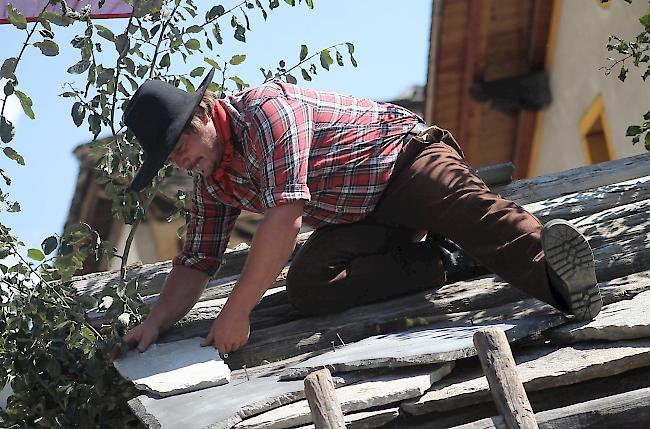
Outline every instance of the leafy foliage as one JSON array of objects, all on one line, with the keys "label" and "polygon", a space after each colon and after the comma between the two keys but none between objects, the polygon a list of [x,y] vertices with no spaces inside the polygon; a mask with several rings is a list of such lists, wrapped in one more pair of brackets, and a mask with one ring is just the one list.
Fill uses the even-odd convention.
[{"label": "leafy foliage", "polygon": [[[140,426],[125,403],[137,394],[131,385],[117,376],[109,357],[119,346],[125,329],[143,319],[148,310],[138,292],[138,278],[129,278],[126,267],[131,242],[138,225],[145,217],[148,204],[162,192],[161,183],[173,172],[170,165],[163,166],[150,187],[137,196],[127,190],[127,185],[141,164],[142,152],[135,138],[120,122],[120,112],[132,94],[145,79],[160,79],[191,92],[196,89],[186,76],[171,73],[172,64],[186,63],[190,57],[203,57],[204,65],[194,67],[188,75],[199,80],[213,66],[220,74],[220,82],[213,82],[208,89],[223,94],[248,87],[249,83],[234,73],[241,64],[250,60],[244,53],[222,58],[217,52],[224,43],[224,33],[230,33],[235,43],[245,43],[247,34],[252,31],[249,13],[259,13],[265,21],[271,12],[282,5],[314,7],[313,0],[269,0],[265,7],[260,0],[244,0],[228,9],[222,5],[210,5],[206,11],[200,11],[194,0],[135,0],[133,15],[120,33],[92,21],[89,7],[74,12],[64,0],[49,0],[55,10],[43,10],[32,24],[12,4],[8,6],[9,22],[26,37],[16,54],[0,60],[0,85],[5,95],[0,112],[0,145],[5,158],[24,166],[25,158],[10,144],[17,130],[4,113],[9,94],[17,97],[26,116],[35,119],[34,102],[21,86],[19,78],[20,64],[26,52],[52,57],[59,55],[61,41],[56,38],[56,27],[76,26],[79,30],[70,42],[80,55],[66,70],[77,83],[69,83],[60,95],[70,103],[71,122],[77,127],[86,126],[94,141],[86,146],[91,157],[97,161],[98,182],[112,201],[112,215],[133,226],[121,255],[88,224],[70,225],[62,234],[46,237],[40,248],[26,249],[4,224],[0,224],[0,327],[4,335],[0,339],[0,387],[9,383],[14,393],[9,400],[7,410],[0,412],[0,423],[10,427],[107,428]],[[335,64],[343,67],[345,49],[351,65],[356,66],[352,43],[339,43],[311,53],[307,45],[301,45],[297,62],[292,67],[281,59],[274,71],[261,68],[264,80],[280,79],[293,84],[299,80],[292,74],[299,70],[301,78],[310,82],[320,68],[328,70]],[[96,296],[78,295],[71,284],[72,276],[89,260],[110,259],[121,258],[121,275],[117,286],[103,291]],[[0,168],[0,174],[6,187],[0,186],[0,212],[20,213],[20,204],[5,191],[12,179]],[[172,221],[188,211],[188,197],[180,190],[175,196],[176,211],[167,220]],[[103,131],[110,131],[111,138],[96,139]]]},{"label": "leafy foliage", "polygon": [[[610,65],[604,68],[606,76],[608,75],[618,67],[618,79],[624,82],[627,79],[629,71],[629,63],[640,70],[643,81],[650,77],[650,13],[639,18],[639,21],[643,27],[643,31],[638,34],[633,40],[627,41],[615,35],[610,35],[607,47],[608,51],[612,52],[616,56],[608,58]],[[632,143],[636,144],[643,138],[645,148],[650,151],[650,109],[643,116],[644,122],[637,125],[632,125],[627,128],[626,136],[632,137]]]}]

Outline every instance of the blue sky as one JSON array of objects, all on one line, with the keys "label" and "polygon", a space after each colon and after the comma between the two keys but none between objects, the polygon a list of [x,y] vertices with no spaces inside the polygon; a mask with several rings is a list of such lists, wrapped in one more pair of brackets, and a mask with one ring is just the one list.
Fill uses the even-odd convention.
[{"label": "blue sky", "polygon": [[[251,13],[252,32],[247,33],[247,43],[236,42],[229,34],[224,36],[224,48],[216,51],[225,59],[236,53],[246,53],[247,60],[238,67],[238,75],[251,84],[262,83],[259,67],[275,67],[279,59],[285,58],[289,65],[297,61],[301,44],[307,44],[312,52],[339,42],[354,42],[358,68],[351,67],[345,54],[346,67],[333,66],[328,73],[323,71],[310,83],[299,80],[300,85],[329,90],[377,100],[392,99],[413,84],[425,84],[432,0],[410,0],[399,2],[388,0],[315,0],[314,11],[302,6],[290,7],[281,1],[281,7],[271,12],[266,23],[255,13]],[[18,105],[9,106],[7,113],[17,127],[16,136],[10,145],[24,156],[27,165],[22,167],[0,155],[0,167],[9,173],[14,182],[8,189],[12,199],[18,200],[23,208],[20,214],[0,212],[1,221],[30,247],[39,247],[42,240],[53,233],[60,233],[68,211],[78,171],[78,163],[72,153],[73,148],[92,137],[85,124],[77,128],[70,117],[71,99],[59,97],[64,82],[74,82],[74,76],[66,73],[67,68],[78,60],[78,51],[68,43],[76,33],[82,31],[80,24],[67,28],[53,27],[62,52],[56,57],[45,57],[34,46],[28,48],[17,70],[21,90],[29,95],[34,103],[35,121],[26,117]],[[26,34],[10,25],[0,25],[0,62],[19,53]],[[115,19],[98,22],[120,32],[127,20]],[[178,64],[172,72],[189,73],[193,66]],[[224,33],[231,30],[230,25],[224,24]],[[224,2],[225,8],[237,3],[233,2]],[[198,0],[199,7],[207,2]]]}]

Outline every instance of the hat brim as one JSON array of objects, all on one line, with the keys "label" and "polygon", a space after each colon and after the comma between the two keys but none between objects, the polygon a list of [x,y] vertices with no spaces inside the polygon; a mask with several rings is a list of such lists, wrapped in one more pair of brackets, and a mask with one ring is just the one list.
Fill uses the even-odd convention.
[{"label": "hat brim", "polygon": [[197,106],[199,105],[204,94],[212,80],[215,70],[213,67],[194,93],[189,94],[190,100],[180,114],[177,115],[172,123],[168,125],[165,141],[161,143],[161,148],[157,151],[155,156],[146,156],[141,166],[135,176],[130,186],[130,190],[138,192],[150,185],[153,179],[169,157],[177,143],[185,126],[191,118]]}]

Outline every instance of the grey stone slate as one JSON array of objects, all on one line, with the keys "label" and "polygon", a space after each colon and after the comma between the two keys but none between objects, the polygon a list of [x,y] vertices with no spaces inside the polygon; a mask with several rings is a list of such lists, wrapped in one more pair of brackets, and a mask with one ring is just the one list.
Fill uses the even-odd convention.
[{"label": "grey stone slate", "polygon": [[[393,420],[395,420],[399,415],[399,407],[390,408],[371,411],[365,411],[344,415],[344,419],[347,429],[369,429],[381,427]],[[298,429],[313,429],[316,427],[313,424],[299,427]]]},{"label": "grey stone slate", "polygon": [[647,310],[650,306],[650,290],[637,295],[630,300],[621,301],[604,306],[598,316],[593,320],[587,323],[574,323],[562,326],[556,329],[548,331],[545,335],[550,339],[565,342],[573,342],[595,340],[606,340],[610,341],[650,337],[650,314]]},{"label": "grey stone slate", "polygon": [[[577,383],[597,378],[608,377],[637,368],[650,366],[650,340],[644,340],[615,342],[611,343],[588,343],[565,347],[544,347],[527,350],[516,354],[517,372],[527,392],[538,391]],[[417,415],[441,411],[445,411],[490,401],[488,381],[479,370],[472,373],[467,372],[449,377],[434,385],[428,392],[418,399],[406,401],[401,404],[402,410],[409,414]]]},{"label": "grey stone slate", "polygon": [[[435,382],[441,379],[450,373],[454,363],[449,361],[448,363],[415,368],[403,368],[384,375],[373,377],[357,383],[341,387],[336,389],[336,396],[343,413],[353,412],[397,402],[422,395]],[[307,400],[303,400],[272,410],[243,421],[235,426],[238,429],[282,429],[306,424],[312,422],[310,409]]]},{"label": "grey stone slate", "polygon": [[466,323],[455,323],[442,326],[417,328],[409,331],[375,336],[343,346],[337,349],[309,359],[288,368],[281,374],[283,379],[304,378],[311,370],[327,366],[333,373],[352,371],[369,368],[406,366],[445,362],[476,355],[473,343],[473,333],[485,327],[494,326],[502,328],[511,341],[527,337],[558,325],[564,319],[560,314],[551,315],[535,316],[501,322],[486,322],[474,324]]},{"label": "grey stone slate", "polygon": [[114,361],[114,366],[123,377],[134,382],[136,388],[163,397],[220,385],[228,383],[230,379],[230,370],[220,357],[216,350],[211,347],[201,347],[202,338],[198,337],[171,343],[155,344],[142,354],[135,350],[127,351],[126,355]]},{"label": "grey stone slate", "polygon": [[[302,380],[290,381],[280,381],[278,376],[269,375],[249,379],[233,379],[229,384],[164,398],[158,398],[142,395],[129,401],[129,405],[136,415],[150,428],[173,429],[204,428],[221,429],[231,428],[243,419],[304,398],[304,384]],[[355,382],[366,377],[355,374],[347,374],[342,377],[337,376],[333,377],[335,385],[342,385]]]}]

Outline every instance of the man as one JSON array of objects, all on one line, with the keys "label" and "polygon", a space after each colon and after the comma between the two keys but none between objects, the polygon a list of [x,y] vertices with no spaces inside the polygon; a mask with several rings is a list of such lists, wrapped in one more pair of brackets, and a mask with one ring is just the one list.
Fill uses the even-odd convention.
[{"label": "man", "polygon": [[[554,221],[543,227],[536,218],[520,207],[493,194],[464,161],[460,147],[449,133],[436,127],[424,128],[418,116],[401,107],[273,82],[219,100],[206,89],[213,76],[214,69],[192,95],[160,81],[146,81],[132,97],[124,113],[124,122],[138,139],[145,152],[145,160],[131,186],[136,192],[147,186],[167,159],[182,169],[194,172],[193,206],[184,245],[148,318],[123,337],[142,352],[195,305],[210,278],[218,269],[232,228],[241,209],[264,213],[239,280],[204,341],[224,354],[237,350],[248,341],[250,312],[288,261],[303,221],[316,229],[294,259],[286,281],[289,301],[308,315],[328,313],[412,291],[442,285],[455,268],[446,245],[430,237],[441,236],[457,244],[481,264],[521,290],[583,321],[596,316],[602,305],[596,281],[592,251],[583,236],[565,221]],[[427,231],[430,239],[420,240]]]}]

